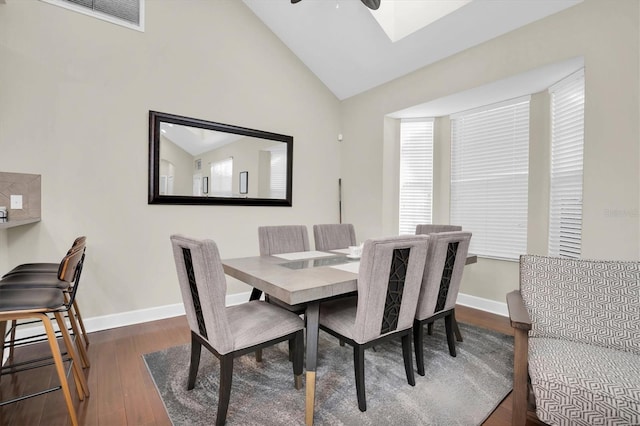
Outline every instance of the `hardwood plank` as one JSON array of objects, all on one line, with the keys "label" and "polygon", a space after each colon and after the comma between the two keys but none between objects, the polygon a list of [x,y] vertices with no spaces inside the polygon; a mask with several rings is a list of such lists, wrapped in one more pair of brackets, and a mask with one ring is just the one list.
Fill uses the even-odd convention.
[{"label": "hardwood plank", "polygon": [[123,425],[127,424],[124,400],[124,394],[119,374],[117,374],[119,366],[116,344],[118,336],[116,330],[110,330],[109,335],[113,335],[113,341],[108,344],[103,344],[100,349],[96,354],[96,374],[99,378],[95,389],[98,402],[97,408],[98,412],[98,425]]},{"label": "hardwood plank", "polygon": [[[135,344],[135,338],[129,337],[125,339],[121,339],[116,342],[116,348],[118,360],[118,371],[122,388],[125,412],[128,424],[134,424],[142,426],[155,424],[153,412],[146,393],[142,390],[138,388],[148,374],[146,373],[143,359],[138,353]],[[135,398],[131,397],[138,394],[141,397]]]}]

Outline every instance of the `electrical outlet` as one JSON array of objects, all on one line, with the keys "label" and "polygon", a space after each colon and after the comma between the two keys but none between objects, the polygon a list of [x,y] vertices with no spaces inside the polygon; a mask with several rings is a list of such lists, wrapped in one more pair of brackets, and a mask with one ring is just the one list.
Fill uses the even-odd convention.
[{"label": "electrical outlet", "polygon": [[10,208],[13,209],[22,209],[23,207],[23,200],[22,195],[11,195],[10,198]]}]

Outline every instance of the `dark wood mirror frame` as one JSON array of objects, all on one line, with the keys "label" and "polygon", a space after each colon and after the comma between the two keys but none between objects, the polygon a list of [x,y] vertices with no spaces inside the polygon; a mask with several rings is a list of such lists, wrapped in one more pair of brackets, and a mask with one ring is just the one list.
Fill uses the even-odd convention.
[{"label": "dark wood mirror frame", "polygon": [[[149,170],[148,203],[153,204],[207,205],[233,205],[256,206],[292,206],[292,175],[293,153],[293,137],[285,135],[193,118],[153,111],[149,111]],[[195,196],[179,195],[160,195],[160,123],[169,123],[262,139],[286,143],[287,162],[286,167],[286,187],[285,198],[258,198],[236,197]]]}]

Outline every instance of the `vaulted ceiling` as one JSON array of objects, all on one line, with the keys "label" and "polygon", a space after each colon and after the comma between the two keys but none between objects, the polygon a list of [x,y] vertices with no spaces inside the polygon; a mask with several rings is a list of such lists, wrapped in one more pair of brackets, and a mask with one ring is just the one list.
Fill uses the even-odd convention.
[{"label": "vaulted ceiling", "polygon": [[[404,75],[449,56],[580,3],[582,0],[382,0],[380,9],[373,12],[359,0],[302,0],[295,4],[288,0],[243,0],[246,5],[274,32],[339,99],[345,99]],[[412,16],[432,21],[425,26],[412,20]],[[440,15],[427,16],[430,7]],[[378,23],[386,21],[387,31]],[[400,39],[393,42],[390,36]]]}]

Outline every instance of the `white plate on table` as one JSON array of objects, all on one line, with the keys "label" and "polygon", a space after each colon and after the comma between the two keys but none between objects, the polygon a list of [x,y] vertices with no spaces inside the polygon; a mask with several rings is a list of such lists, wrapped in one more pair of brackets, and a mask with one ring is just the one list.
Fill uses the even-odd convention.
[{"label": "white plate on table", "polygon": [[361,256],[359,255],[353,255],[347,254],[346,257],[352,259],[360,259]]}]

